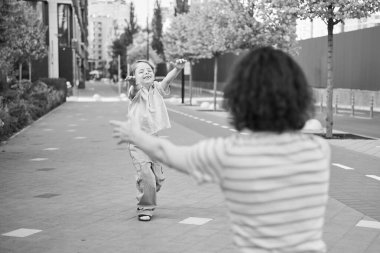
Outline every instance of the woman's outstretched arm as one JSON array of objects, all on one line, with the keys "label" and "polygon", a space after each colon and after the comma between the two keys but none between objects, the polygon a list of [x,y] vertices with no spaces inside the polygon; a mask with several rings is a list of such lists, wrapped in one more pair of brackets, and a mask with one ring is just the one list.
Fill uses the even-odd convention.
[{"label": "woman's outstretched arm", "polygon": [[159,138],[148,134],[139,129],[129,118],[126,122],[118,121],[110,121],[110,124],[114,126],[113,135],[114,138],[119,138],[120,140],[117,144],[130,143],[134,144],[142,150],[150,157],[154,160],[156,160],[178,171],[183,173],[188,174],[186,164],[186,153],[189,149],[189,147],[183,146],[179,146],[175,145],[169,141],[164,139]]}]

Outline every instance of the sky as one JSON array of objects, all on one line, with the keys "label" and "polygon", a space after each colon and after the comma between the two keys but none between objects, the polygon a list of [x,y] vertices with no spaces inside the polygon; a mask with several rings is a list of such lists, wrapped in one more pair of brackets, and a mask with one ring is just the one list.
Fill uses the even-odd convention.
[{"label": "sky", "polygon": [[[134,3],[135,7],[135,11],[137,18],[137,20],[138,24],[142,27],[146,27],[146,24],[147,12],[149,16],[149,22],[151,22],[154,6],[156,0],[132,0]],[[170,3],[175,1],[173,0],[161,0],[161,6],[169,6]]]}]

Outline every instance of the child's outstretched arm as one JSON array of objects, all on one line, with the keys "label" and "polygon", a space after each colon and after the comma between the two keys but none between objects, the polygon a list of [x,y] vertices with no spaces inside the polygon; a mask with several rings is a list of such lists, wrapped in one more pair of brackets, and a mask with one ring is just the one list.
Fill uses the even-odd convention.
[{"label": "child's outstretched arm", "polygon": [[137,85],[136,82],[136,80],[134,76],[128,76],[125,80],[129,82],[130,87],[128,91],[128,97],[131,101],[134,98],[137,93],[141,88],[141,85]]},{"label": "child's outstretched arm", "polygon": [[184,67],[184,66],[187,61],[184,59],[177,59],[174,63],[174,69],[171,70],[162,81],[161,84],[161,88],[162,86],[163,90],[166,90],[168,87],[176,77],[181,71]]},{"label": "child's outstretched arm", "polygon": [[148,134],[142,131],[135,123],[128,119],[128,120],[124,122],[118,121],[110,121],[110,124],[114,126],[113,135],[114,138],[119,138],[120,140],[118,144],[127,143],[131,143],[136,145],[147,154],[151,158],[160,162],[183,173],[188,174],[187,170],[186,161],[186,153],[189,148],[185,146],[177,146],[173,144],[167,140],[156,137]]}]

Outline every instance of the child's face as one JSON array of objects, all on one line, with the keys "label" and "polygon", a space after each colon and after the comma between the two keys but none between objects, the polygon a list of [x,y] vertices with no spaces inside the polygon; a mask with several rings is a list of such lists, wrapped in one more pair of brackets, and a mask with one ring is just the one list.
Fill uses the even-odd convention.
[{"label": "child's face", "polygon": [[152,68],[148,64],[144,62],[140,62],[139,64],[138,62],[135,72],[136,84],[147,85],[149,85],[153,83],[154,79],[154,72]]}]

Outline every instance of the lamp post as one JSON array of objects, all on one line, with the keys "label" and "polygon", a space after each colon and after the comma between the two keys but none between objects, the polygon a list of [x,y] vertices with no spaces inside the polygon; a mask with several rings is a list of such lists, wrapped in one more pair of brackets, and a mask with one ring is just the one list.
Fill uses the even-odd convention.
[{"label": "lamp post", "polygon": [[77,39],[73,38],[71,42],[72,56],[72,72],[73,70],[72,77],[72,87],[77,90],[78,89],[76,81],[76,51],[77,43],[78,43]]}]

